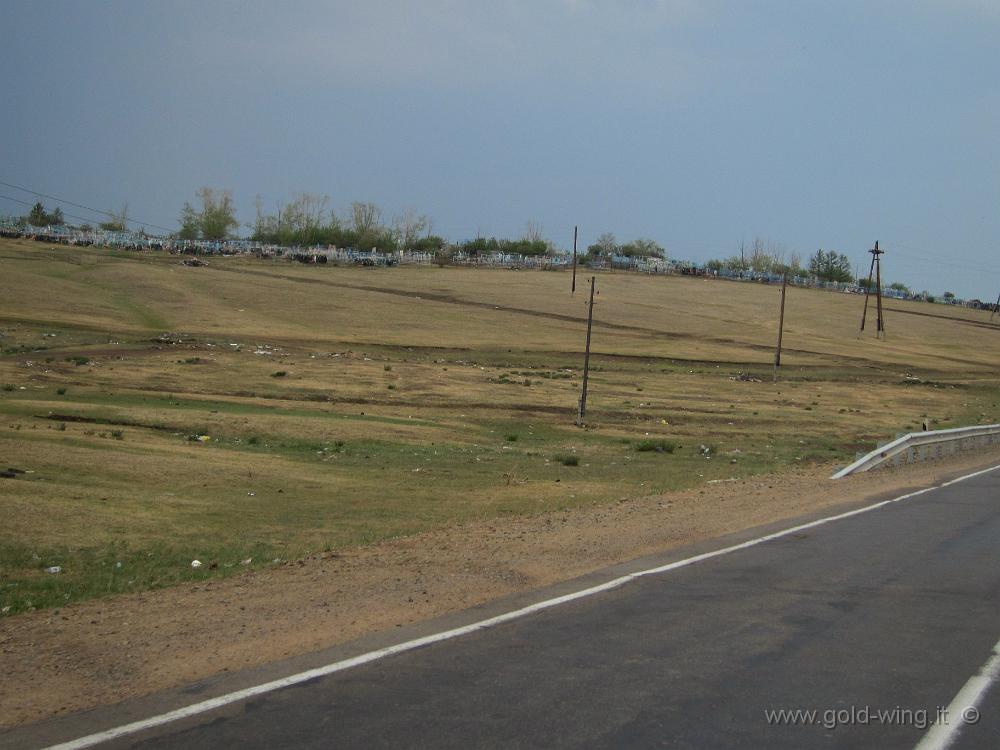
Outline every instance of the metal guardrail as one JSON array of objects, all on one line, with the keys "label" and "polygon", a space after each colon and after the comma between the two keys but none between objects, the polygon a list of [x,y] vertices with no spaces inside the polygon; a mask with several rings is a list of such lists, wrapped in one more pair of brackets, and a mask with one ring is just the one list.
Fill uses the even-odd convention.
[{"label": "metal guardrail", "polygon": [[1000,445],[1000,424],[955,428],[906,434],[893,441],[879,447],[832,475],[831,479],[838,479],[851,474],[867,471],[887,463],[897,465],[941,457],[962,451],[994,445]]}]

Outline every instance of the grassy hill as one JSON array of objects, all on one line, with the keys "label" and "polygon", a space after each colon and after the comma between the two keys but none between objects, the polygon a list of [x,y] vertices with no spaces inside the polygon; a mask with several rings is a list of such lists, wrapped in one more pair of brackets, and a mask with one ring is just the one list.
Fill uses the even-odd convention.
[{"label": "grassy hill", "polygon": [[185,268],[176,257],[127,254],[0,239],[0,465],[25,471],[0,482],[0,606],[15,612],[118,591],[138,590],[229,572],[326,549],[337,549],[469,519],[602,503],[812,462],[842,461],[926,420],[934,427],[998,421],[1000,326],[989,323],[989,313],[913,302],[886,301],[888,341],[857,336],[862,297],[793,288],[788,292],[782,378],[770,382],[779,292],[775,287],[697,278],[599,274],[587,428],[575,427],[586,319],[585,276],[570,296],[568,273],[444,268],[339,268],[237,258],[211,259],[209,267]]}]

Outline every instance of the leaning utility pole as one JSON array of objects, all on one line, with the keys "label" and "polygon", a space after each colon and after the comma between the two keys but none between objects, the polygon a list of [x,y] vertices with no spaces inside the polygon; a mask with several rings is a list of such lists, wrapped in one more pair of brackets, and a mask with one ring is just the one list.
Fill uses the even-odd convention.
[{"label": "leaning utility pole", "polygon": [[992,321],[994,317],[1000,310],[1000,295],[998,295],[997,303],[993,307],[991,314],[990,321]]},{"label": "leaning utility pole", "polygon": [[885,331],[881,290],[880,257],[885,251],[880,250],[878,241],[876,241],[874,248],[868,251],[872,254],[872,260],[865,292],[865,300],[858,337],[860,338],[865,328],[866,318],[870,294],[874,276],[877,317],[877,326],[876,337],[885,339]]},{"label": "leaning utility pole", "polygon": [[881,335],[884,340],[885,337],[885,330],[882,297],[882,288],[880,270],[880,255],[885,251],[880,251],[878,245],[877,240],[872,252],[875,259],[876,281],[877,322],[877,330],[876,334],[877,338]]},{"label": "leaning utility pole", "polygon": [[787,283],[787,271],[783,276],[782,282],[780,306],[779,321],[779,327],[777,343],[774,364],[774,373],[773,380],[777,383],[778,371],[780,364],[782,346],[783,325]]},{"label": "leaning utility pole", "polygon": [[573,255],[572,279],[571,292],[575,294],[577,266],[577,243],[578,227],[574,225]]},{"label": "leaning utility pole", "polygon": [[593,307],[596,277],[591,277],[590,284],[590,292],[588,308],[588,316],[584,368],[581,394],[579,403],[578,416],[576,421],[577,425],[583,426],[585,416],[588,385],[590,349],[592,325]]},{"label": "leaning utility pole", "polygon": [[867,282],[865,289],[865,299],[858,337],[860,339],[865,328],[866,318],[869,300],[869,296],[873,277],[875,259],[873,255]]}]

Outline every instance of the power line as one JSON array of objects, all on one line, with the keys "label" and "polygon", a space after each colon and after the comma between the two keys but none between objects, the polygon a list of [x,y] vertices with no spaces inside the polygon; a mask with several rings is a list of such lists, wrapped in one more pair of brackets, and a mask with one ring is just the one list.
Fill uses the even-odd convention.
[{"label": "power line", "polygon": [[[922,253],[926,252],[903,243],[893,243],[894,251],[904,256],[915,260],[921,262],[943,266],[960,268],[974,272],[1000,274],[1000,270],[991,268],[953,261],[944,261]],[[897,250],[901,247],[907,250]]]},{"label": "power line", "polygon": [[[0,185],[8,187],[28,193],[36,196],[45,198],[103,215],[115,219],[121,218],[112,212],[95,208],[80,204],[61,198],[2,181],[0,181]],[[146,222],[136,219],[125,219],[130,223],[156,228],[170,233],[175,230],[150,222]]]}]

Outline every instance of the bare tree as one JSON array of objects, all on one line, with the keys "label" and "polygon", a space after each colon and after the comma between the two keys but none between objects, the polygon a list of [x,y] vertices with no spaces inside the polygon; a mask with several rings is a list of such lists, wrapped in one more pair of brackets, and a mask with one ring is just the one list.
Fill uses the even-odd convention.
[{"label": "bare tree", "polygon": [[128,202],[123,202],[121,207],[118,211],[110,210],[106,213],[110,218],[106,221],[101,223],[100,226],[103,229],[113,231],[125,231],[128,227]]},{"label": "bare tree", "polygon": [[264,212],[263,198],[259,193],[255,195],[255,219],[252,227],[249,223],[245,226],[253,230],[253,237],[260,237],[265,230],[266,226],[267,218]]},{"label": "bare tree", "polygon": [[351,203],[351,217],[352,227],[360,236],[368,236],[381,226],[381,211],[376,204],[369,202],[356,202]]},{"label": "bare tree", "polygon": [[402,213],[393,219],[393,228],[400,246],[404,249],[410,249],[422,233],[428,230],[430,222],[427,216],[418,214],[413,208],[405,208]]},{"label": "bare tree", "polygon": [[523,239],[531,242],[544,241],[543,228],[541,224],[533,220],[528,220],[526,223]]},{"label": "bare tree", "polygon": [[758,273],[763,273],[769,271],[772,264],[772,261],[768,252],[765,241],[759,237],[755,237],[750,250],[749,265],[750,269]]},{"label": "bare tree", "polygon": [[324,216],[329,212],[330,196],[301,192],[294,194],[293,204],[296,208],[301,229],[308,232],[322,226]]}]

